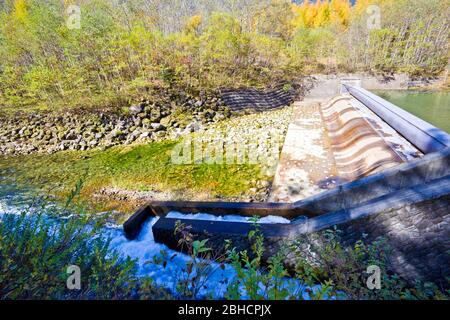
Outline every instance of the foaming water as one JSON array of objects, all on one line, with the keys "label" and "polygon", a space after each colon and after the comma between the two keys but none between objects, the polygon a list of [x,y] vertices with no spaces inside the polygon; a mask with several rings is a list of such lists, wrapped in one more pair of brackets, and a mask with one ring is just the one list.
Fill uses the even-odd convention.
[{"label": "foaming water", "polygon": [[[157,222],[157,218],[153,218],[144,224],[141,232],[139,236],[136,240],[131,241],[126,238],[122,226],[115,225],[107,225],[101,229],[100,235],[110,239],[110,250],[119,253],[121,257],[136,260],[137,266],[137,275],[141,277],[150,276],[157,284],[170,290],[176,293],[176,285],[180,276],[186,269],[186,263],[191,259],[189,256],[176,252],[161,244],[156,243],[153,236],[152,229],[153,224]],[[230,266],[226,266],[223,270],[217,263],[210,264],[212,272],[205,283],[199,294],[204,296],[212,294],[216,298],[221,298],[225,292],[226,286],[223,280],[232,278],[236,275],[234,271]],[[5,197],[4,194],[0,199],[0,219],[6,215],[27,213],[26,214],[32,216],[27,208],[32,207],[33,200],[24,198],[16,199],[12,196]],[[167,257],[171,258],[169,262],[165,265],[154,263],[154,257],[160,257],[162,252],[165,252]],[[62,223],[71,216],[57,219],[53,218],[49,219],[49,223]]]},{"label": "foaming water", "polygon": [[21,189],[11,184],[5,183],[5,177],[0,176],[0,215],[5,214],[18,214],[34,202],[30,196],[29,191],[25,189]]},{"label": "foaming water", "polygon": [[[191,260],[189,256],[176,252],[161,244],[156,243],[153,236],[152,229],[153,224],[158,220],[154,218],[145,223],[139,236],[136,240],[131,241],[126,238],[122,229],[118,227],[114,229],[110,229],[109,234],[112,239],[110,248],[120,253],[122,257],[129,257],[137,260],[139,276],[150,276],[160,285],[170,289],[174,291],[178,276],[185,271],[187,262]],[[212,293],[218,298],[223,296],[226,287],[223,279],[229,279],[235,276],[235,272],[231,267],[226,265],[223,271],[218,264],[212,262],[211,267],[213,270],[200,294],[205,295]],[[164,267],[160,264],[153,263],[153,258],[161,254],[161,250],[167,252],[167,257],[171,257],[170,262]]]},{"label": "foaming water", "polygon": [[[205,213],[192,214],[188,214],[180,213],[175,211],[171,211],[167,216],[167,218],[179,219],[200,220],[219,221],[234,222],[238,222],[251,223],[253,222],[251,217],[247,217],[235,215],[217,216]],[[278,216],[267,216],[258,220],[258,223],[263,224],[290,224],[291,221],[285,218]]]}]

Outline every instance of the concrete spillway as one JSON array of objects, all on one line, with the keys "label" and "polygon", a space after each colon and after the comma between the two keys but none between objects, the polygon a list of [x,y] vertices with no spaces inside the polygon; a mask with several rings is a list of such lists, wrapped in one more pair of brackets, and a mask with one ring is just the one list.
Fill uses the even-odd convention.
[{"label": "concrete spillway", "polygon": [[365,105],[369,109],[379,116],[399,134],[403,136],[425,154],[438,151],[450,146],[450,135],[446,132],[415,116],[374,94],[360,87],[347,85],[343,84],[344,91],[345,91]]},{"label": "concrete spillway", "polygon": [[294,104],[294,117],[289,127],[281,154],[270,197],[269,202],[293,203],[315,195],[343,184],[423,156],[418,149],[358,100],[347,93],[343,93],[332,98],[308,99]]},{"label": "concrete spillway", "polygon": [[349,182],[372,173],[378,172],[405,162],[407,160],[394,150],[389,143],[374,127],[369,121],[356,107],[352,105],[352,98],[347,96],[339,96],[321,108],[324,126],[326,126],[339,177]]}]

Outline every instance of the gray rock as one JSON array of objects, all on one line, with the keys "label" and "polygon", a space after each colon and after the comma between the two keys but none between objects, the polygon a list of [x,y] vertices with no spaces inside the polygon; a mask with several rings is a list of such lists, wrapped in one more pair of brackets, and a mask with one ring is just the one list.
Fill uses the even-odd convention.
[{"label": "gray rock", "polygon": [[159,123],[151,123],[150,125],[152,129],[156,132],[158,131],[162,131],[166,130],[166,128],[163,124]]},{"label": "gray rock", "polygon": [[216,122],[223,120],[226,118],[225,115],[224,115],[221,113],[216,113],[216,114],[213,119]]},{"label": "gray rock", "polygon": [[138,114],[143,112],[144,111],[144,107],[140,105],[133,105],[129,107],[129,109],[130,113],[134,114]]},{"label": "gray rock", "polygon": [[141,139],[144,139],[149,137],[150,136],[150,132],[143,132],[140,136]]}]

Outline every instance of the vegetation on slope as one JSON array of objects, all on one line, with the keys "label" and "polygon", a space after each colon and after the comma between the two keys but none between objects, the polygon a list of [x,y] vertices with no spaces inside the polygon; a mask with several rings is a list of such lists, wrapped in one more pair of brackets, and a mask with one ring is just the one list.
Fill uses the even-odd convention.
[{"label": "vegetation on slope", "polygon": [[[267,86],[282,80],[289,80],[311,72],[368,71],[388,73],[400,71],[416,75],[437,75],[447,66],[449,26],[447,22],[450,7],[448,1],[432,0],[377,0],[381,15],[380,28],[368,29],[367,22],[372,16],[366,12],[371,1],[360,0],[353,8],[348,0],[319,1],[312,3],[305,1],[299,6],[287,0],[241,1],[184,0],[110,1],[7,0],[0,10],[0,103],[2,109],[43,108],[53,110],[66,107],[123,107],[143,96],[157,96],[163,87],[196,94],[203,90],[215,90],[222,87]],[[71,4],[80,4],[80,29],[71,27],[78,17]]]}]

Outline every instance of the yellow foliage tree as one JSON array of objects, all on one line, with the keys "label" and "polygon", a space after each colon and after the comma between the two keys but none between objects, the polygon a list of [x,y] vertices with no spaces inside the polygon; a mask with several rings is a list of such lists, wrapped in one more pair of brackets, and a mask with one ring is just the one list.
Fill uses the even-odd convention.
[{"label": "yellow foliage tree", "polygon": [[14,17],[18,20],[20,21],[24,21],[27,15],[27,7],[26,0],[14,0]]},{"label": "yellow foliage tree", "polygon": [[189,18],[185,26],[185,31],[188,33],[198,33],[203,20],[201,15],[196,15]]},{"label": "yellow foliage tree", "polygon": [[332,0],[330,4],[331,8],[331,21],[338,24],[344,26],[346,29],[349,25],[349,21],[351,10],[351,5],[349,1],[347,0]]},{"label": "yellow foliage tree", "polygon": [[329,1],[321,2],[318,1],[316,4],[317,8],[317,13],[313,22],[313,26],[316,27],[323,27],[329,24],[330,22],[330,15],[331,17]]},{"label": "yellow foliage tree", "polygon": [[294,12],[295,16],[292,22],[294,28],[315,28],[327,26],[331,24],[335,24],[347,27],[349,23],[349,19],[351,11],[351,5],[349,0],[332,0],[318,1],[313,3],[308,0],[300,4],[292,4],[292,11]]}]

